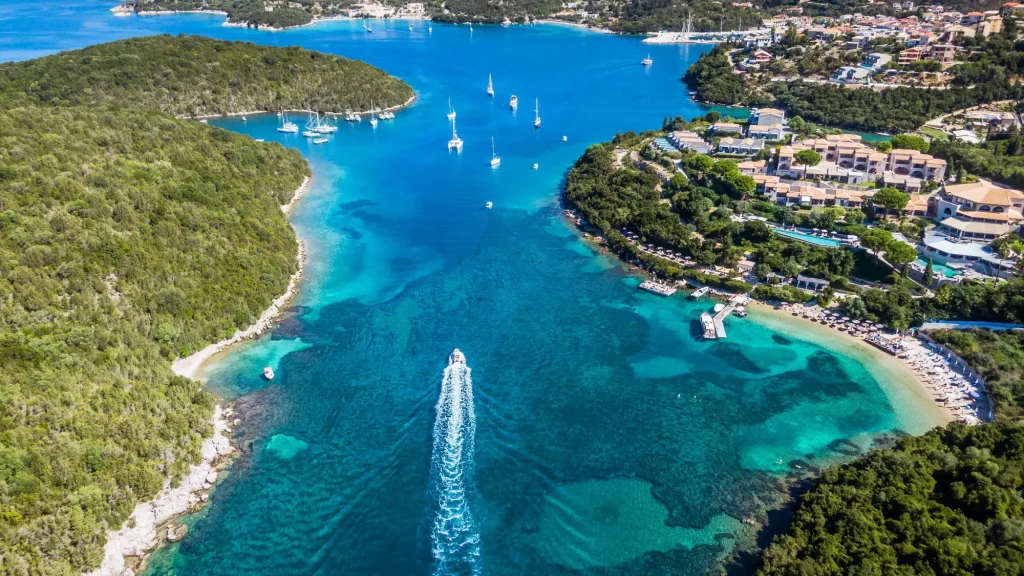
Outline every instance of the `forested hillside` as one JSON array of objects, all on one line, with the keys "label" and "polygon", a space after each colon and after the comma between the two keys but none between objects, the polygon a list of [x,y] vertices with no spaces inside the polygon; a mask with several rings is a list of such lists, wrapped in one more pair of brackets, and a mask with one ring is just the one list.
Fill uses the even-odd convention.
[{"label": "forested hillside", "polygon": [[147,112],[32,107],[0,111],[0,382],[0,555],[4,574],[69,574],[98,564],[106,528],[119,527],[137,501],[154,495],[168,475],[179,475],[196,459],[203,436],[209,434],[213,398],[197,383],[171,374],[169,360],[223,338],[252,322],[287,285],[295,266],[295,236],[279,210],[309,171],[299,153],[194,122]]},{"label": "forested hillside", "polygon": [[166,114],[233,112],[258,107],[342,107],[363,102],[402,103],[413,93],[407,85],[367,65],[303,50],[165,36],[118,42],[0,68],[0,562],[2,575],[70,575],[99,565],[106,530],[120,527],[138,501],[152,497],[169,477],[177,477],[197,459],[203,437],[209,434],[214,398],[196,382],[172,375],[170,362],[251,324],[286,287],[296,267],[297,240],[280,209],[311,171],[299,152]]},{"label": "forested hillside", "polygon": [[802,496],[796,507],[793,523],[764,553],[760,576],[879,574],[1018,575],[1024,566],[1024,498],[1020,495],[1024,482],[1024,428],[1018,425],[996,424],[971,427],[956,424],[916,437],[903,438],[893,449],[876,450],[850,464],[827,469],[809,493]]},{"label": "forested hillside", "polygon": [[293,47],[277,48],[242,42],[228,42],[196,36],[161,35],[102,44],[25,62],[0,65],[0,101],[27,104],[37,103],[62,106],[103,104],[112,106],[160,111],[179,116],[192,116],[256,110],[309,109],[324,111],[368,110],[372,106],[387,107],[405,104],[415,93],[406,83],[362,62]]}]

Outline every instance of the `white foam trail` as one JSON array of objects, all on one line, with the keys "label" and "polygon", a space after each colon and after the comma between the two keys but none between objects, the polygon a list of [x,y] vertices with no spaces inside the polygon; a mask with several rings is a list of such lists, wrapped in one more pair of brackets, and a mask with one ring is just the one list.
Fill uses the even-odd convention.
[{"label": "white foam trail", "polygon": [[475,421],[472,388],[471,371],[465,364],[455,363],[446,368],[437,407],[432,462],[432,474],[437,501],[437,508],[431,532],[434,562],[434,574],[438,576],[467,574],[476,575],[480,573],[477,561],[480,553],[480,538],[469,507],[466,491],[472,487],[471,482],[474,447]]}]

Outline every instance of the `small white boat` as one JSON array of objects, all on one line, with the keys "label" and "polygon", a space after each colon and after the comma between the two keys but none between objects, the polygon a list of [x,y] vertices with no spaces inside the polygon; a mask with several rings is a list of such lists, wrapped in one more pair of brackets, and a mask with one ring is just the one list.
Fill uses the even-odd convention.
[{"label": "small white boat", "polygon": [[243,116],[241,117],[243,121],[247,121],[247,119],[245,115],[241,115]]},{"label": "small white boat", "polygon": [[562,140],[564,142],[566,142],[568,137],[563,135]]},{"label": "small white boat", "polygon": [[491,167],[494,168],[498,167],[500,164],[500,157],[496,155],[494,145],[494,139],[492,136],[492,158],[490,162]]},{"label": "small white boat", "polygon": [[539,116],[539,99],[536,99],[535,106],[535,116],[534,127],[538,129],[541,125],[541,119]]},{"label": "small white boat", "polygon": [[517,109],[518,105],[518,100],[517,96],[513,94],[510,99],[509,105],[511,109],[511,110],[515,111]]},{"label": "small white boat", "polygon": [[325,143],[329,142],[329,139],[320,137],[322,138],[317,138],[313,140],[313,143],[317,145],[325,144]]},{"label": "small white boat", "polygon": [[371,99],[371,106],[369,114],[370,114],[370,121],[371,127],[376,128],[378,124],[377,116],[376,118],[375,113],[375,109]]},{"label": "small white boat", "polygon": [[493,203],[489,201],[487,203],[486,201],[485,207],[486,209],[490,209],[493,207]]},{"label": "small white boat", "polygon": [[463,147],[463,143],[462,139],[458,137],[456,130],[454,118],[452,121],[452,139],[448,143],[448,152],[454,150],[461,153]]},{"label": "small white boat", "polygon": [[539,164],[535,163],[532,165],[532,169],[534,170],[538,170],[539,168]]},{"label": "small white boat", "polygon": [[494,92],[492,80],[492,76],[489,74],[487,90],[487,94],[491,97],[493,98],[494,96]]},{"label": "small white boat", "polygon": [[465,357],[457,347],[451,354],[449,358],[449,366],[456,364],[466,365],[466,361]]},{"label": "small white boat", "polygon": [[714,339],[718,336],[714,325],[712,316],[706,312],[705,312],[700,315],[700,320],[703,330],[703,339]]},{"label": "small white boat", "polygon": [[640,61],[643,66],[649,66],[653,64],[653,60],[651,58],[649,53],[648,56]]},{"label": "small white boat", "polygon": [[275,375],[273,370],[270,366],[266,366],[263,370],[263,377],[267,380],[273,380],[273,379]]},{"label": "small white boat", "polygon": [[447,119],[450,121],[454,121],[456,117],[456,112],[454,108],[453,108],[451,104],[451,100],[449,97],[448,108]]},{"label": "small white boat", "polygon": [[321,135],[317,132],[311,130],[307,130],[302,132],[302,135],[307,138],[316,138],[320,136]]}]

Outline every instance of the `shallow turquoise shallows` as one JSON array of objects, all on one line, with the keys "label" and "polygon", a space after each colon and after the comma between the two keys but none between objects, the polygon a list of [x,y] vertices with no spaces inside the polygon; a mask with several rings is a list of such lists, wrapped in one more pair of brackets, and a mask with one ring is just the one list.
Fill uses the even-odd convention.
[{"label": "shallow turquoise shallows", "polygon": [[[241,404],[244,452],[183,541],[155,555],[149,574],[195,575],[656,574],[716,574],[722,555],[752,536],[742,521],[764,505],[777,502],[782,474],[846,458],[883,432],[921,433],[935,423],[934,412],[901,399],[900,389],[831,342],[811,343],[804,325],[782,334],[757,314],[727,320],[729,340],[702,343],[697,318],[713,304],[653,296],[637,289],[639,279],[592,250],[562,221],[557,193],[568,168],[587,146],[623,131],[659,128],[665,116],[700,114],[679,78],[705,47],[644,46],[637,39],[599,34],[564,26],[477,27],[375,22],[369,35],[357,23],[332,22],[276,34],[223,27],[218,16],[112,17],[109,3],[77,0],[43,12],[27,0],[0,4],[0,60],[22,59],[112,39],[159,32],[194,33],[280,45],[296,44],[367,61],[407,80],[418,91],[417,103],[376,127],[346,124],[323,146],[277,132],[274,115],[210,121],[216,125],[297,148],[310,160],[316,178],[291,218],[310,255],[302,293],[273,335],[238,347],[210,367],[209,387]],[[465,147],[461,156],[445,151],[451,128],[445,116],[450,96]],[[449,355],[458,346],[468,365],[448,368]],[[266,364],[277,372],[272,385],[259,378]],[[506,105],[513,92],[520,98],[518,115]],[[496,98],[486,95],[487,74],[493,75]],[[490,168],[492,136],[501,164]],[[537,97],[543,126],[532,127]],[[638,64],[649,52],[654,62],[648,70]]]}]

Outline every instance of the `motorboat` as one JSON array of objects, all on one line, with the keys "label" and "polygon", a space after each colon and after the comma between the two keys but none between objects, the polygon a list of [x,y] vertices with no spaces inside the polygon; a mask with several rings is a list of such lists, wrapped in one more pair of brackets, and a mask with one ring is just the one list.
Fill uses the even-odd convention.
[{"label": "motorboat", "polygon": [[273,370],[270,366],[266,366],[263,370],[263,377],[267,380],[273,380],[273,379],[275,375]]},{"label": "motorboat", "polygon": [[649,53],[648,56],[640,61],[643,66],[649,66],[653,64],[653,60],[651,58]]},{"label": "motorboat", "polygon": [[518,105],[518,99],[516,95],[512,95],[510,99],[509,105],[511,109],[511,110],[515,111],[517,109]]},{"label": "motorboat", "polygon": [[485,207],[486,209],[490,209],[493,207],[493,203],[489,201],[487,203],[486,201]]},{"label": "motorboat", "polygon": [[449,357],[449,366],[457,364],[466,365],[466,361],[465,357],[461,351],[456,347]]},{"label": "motorboat", "polygon": [[535,103],[535,116],[534,127],[538,129],[541,125],[541,119],[539,115],[539,99],[537,99]]}]

